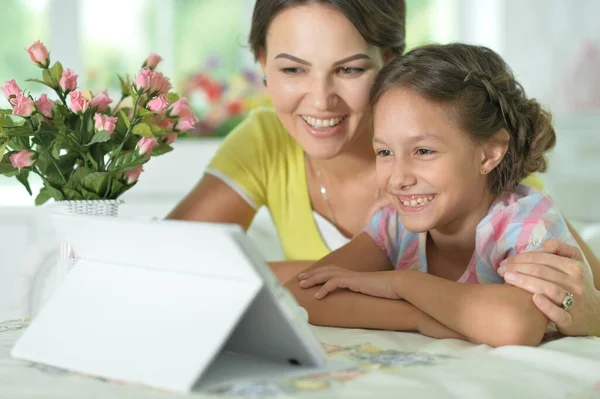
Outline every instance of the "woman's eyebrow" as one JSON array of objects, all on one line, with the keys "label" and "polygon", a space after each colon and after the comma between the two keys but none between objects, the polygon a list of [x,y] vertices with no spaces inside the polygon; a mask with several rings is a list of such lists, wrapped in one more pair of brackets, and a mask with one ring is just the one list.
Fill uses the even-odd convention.
[{"label": "woman's eyebrow", "polygon": [[311,65],[309,62],[296,57],[290,54],[285,53],[281,53],[274,57],[274,59],[283,58],[288,59],[292,61],[298,62],[298,63],[310,66]]},{"label": "woman's eyebrow", "polygon": [[334,65],[338,65],[353,61],[358,59],[362,59],[373,60],[366,54],[362,53],[358,53],[356,54],[345,58],[334,63]]},{"label": "woman's eyebrow", "polygon": [[[367,54],[362,53],[358,53],[351,56],[345,58],[341,60],[337,61],[333,64],[335,66],[359,59],[363,59],[372,60]],[[287,53],[280,53],[274,57],[274,59],[283,58],[305,65],[309,66],[312,64],[305,60],[299,58]]]}]

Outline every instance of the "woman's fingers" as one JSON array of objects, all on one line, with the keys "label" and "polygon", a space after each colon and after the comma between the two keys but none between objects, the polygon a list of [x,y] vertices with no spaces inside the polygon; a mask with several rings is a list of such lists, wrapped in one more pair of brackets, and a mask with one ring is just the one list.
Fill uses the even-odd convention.
[{"label": "woman's fingers", "polygon": [[505,281],[509,284],[523,289],[534,294],[542,294],[557,305],[561,305],[565,297],[567,289],[564,288],[556,282],[549,281],[525,274],[511,272],[505,275]]},{"label": "woman's fingers", "polygon": [[579,264],[572,259],[563,257],[559,255],[536,251],[524,252],[510,257],[503,261],[498,271],[501,275],[508,271],[520,271],[517,269],[523,265],[535,265],[539,268],[551,268],[565,274],[570,274],[575,268],[579,268]]},{"label": "woman's fingers", "polygon": [[562,270],[558,270],[542,264],[526,263],[518,263],[516,264],[512,264],[503,271],[498,273],[501,275],[507,280],[509,280],[513,277],[515,273],[526,275],[558,284],[563,283],[569,276]]},{"label": "woman's fingers", "polygon": [[540,310],[541,312],[545,314],[548,319],[553,322],[562,329],[568,328],[572,323],[573,320],[571,314],[560,307],[543,295],[535,294],[533,297],[534,303]]},{"label": "woman's fingers", "polygon": [[580,262],[584,261],[582,252],[577,247],[568,244],[562,241],[557,240],[552,238],[545,241],[540,248],[536,251],[542,251],[547,253],[554,254],[559,256],[573,259]]}]

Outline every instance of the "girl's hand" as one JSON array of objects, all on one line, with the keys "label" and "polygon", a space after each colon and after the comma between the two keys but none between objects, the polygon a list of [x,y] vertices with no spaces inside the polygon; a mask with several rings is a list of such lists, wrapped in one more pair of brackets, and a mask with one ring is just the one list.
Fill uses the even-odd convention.
[{"label": "girl's hand", "polygon": [[[580,335],[600,335],[600,293],[594,286],[593,279],[589,269],[585,264],[581,253],[578,248],[554,239],[548,239],[538,250],[519,254],[506,259],[498,270],[499,274],[504,277],[506,283],[519,287],[534,294],[534,303],[557,327],[562,334],[571,336]],[[570,308],[564,310],[562,304],[569,292],[574,300]]]},{"label": "girl's hand", "polygon": [[326,266],[298,275],[300,288],[308,288],[318,285],[323,284],[320,290],[315,294],[315,298],[321,299],[333,291],[339,288],[346,288],[352,291],[372,296],[393,299],[401,299],[396,293],[394,289],[394,282],[399,273],[395,271],[369,272],[355,272],[335,266]]}]

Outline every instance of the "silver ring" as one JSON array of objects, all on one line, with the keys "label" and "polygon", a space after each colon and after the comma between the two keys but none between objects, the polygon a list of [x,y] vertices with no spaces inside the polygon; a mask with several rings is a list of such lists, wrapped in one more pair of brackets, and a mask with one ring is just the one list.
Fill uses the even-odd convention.
[{"label": "silver ring", "polygon": [[574,302],[574,298],[572,294],[570,292],[566,291],[565,292],[565,296],[562,302],[562,306],[564,310],[569,310],[569,308],[571,308]]}]

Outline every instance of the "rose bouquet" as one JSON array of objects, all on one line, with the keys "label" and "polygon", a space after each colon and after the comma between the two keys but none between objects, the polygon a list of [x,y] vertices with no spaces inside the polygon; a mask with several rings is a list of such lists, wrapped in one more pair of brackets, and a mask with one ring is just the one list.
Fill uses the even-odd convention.
[{"label": "rose bouquet", "polygon": [[53,90],[53,100],[45,93],[36,98],[21,90],[14,79],[6,82],[2,90],[11,107],[0,111],[0,174],[16,177],[32,196],[28,178],[33,173],[40,177],[43,185],[35,200],[37,206],[49,200],[93,200],[116,199],[137,183],[144,164],[154,157],[172,151],[171,145],[178,135],[193,129],[198,121],[185,99],[172,92],[169,79],[154,69],[162,59],[153,53],[145,61],[136,77],[132,81],[128,76],[119,78],[121,85],[121,98],[115,105],[107,92],[93,93],[78,90],[77,75],[57,62],[50,66],[50,56],[45,46],[38,41],[27,49],[31,60],[42,69],[42,79],[28,79]]}]

